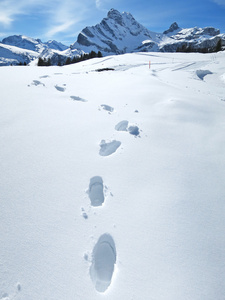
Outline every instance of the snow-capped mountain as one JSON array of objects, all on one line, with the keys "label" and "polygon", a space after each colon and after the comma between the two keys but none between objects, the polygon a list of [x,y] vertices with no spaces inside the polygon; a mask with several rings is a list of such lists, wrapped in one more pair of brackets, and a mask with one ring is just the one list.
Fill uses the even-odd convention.
[{"label": "snow-capped mountain", "polygon": [[38,52],[21,48],[14,46],[2,44],[0,42],[0,66],[12,65],[25,64],[23,63],[27,64],[34,60],[38,58],[39,54]]},{"label": "snow-capped mountain", "polygon": [[49,41],[45,43],[43,43],[49,47],[49,48],[54,50],[63,51],[69,48],[68,47],[68,46],[65,45],[60,42],[58,42],[54,40],[51,40]]},{"label": "snow-capped mountain", "polygon": [[44,46],[40,39],[35,39],[22,35],[14,35],[5,38],[2,40],[2,44],[14,46],[24,49],[30,50],[34,51],[39,52],[43,49]]},{"label": "snow-capped mountain", "polygon": [[97,51],[101,51],[105,55],[114,54],[118,54],[130,52],[137,50],[141,43],[145,40],[151,40],[151,51],[158,51],[158,42],[161,40],[162,34],[158,34],[151,31],[146,28],[136,21],[133,16],[129,13],[125,12],[121,13],[115,9],[111,9],[108,13],[107,18],[104,18],[100,23],[95,26],[89,27],[84,28],[78,36],[77,40],[72,46],[73,49],[81,49],[88,53],[90,50]]},{"label": "snow-capped mountain", "polygon": [[16,65],[22,63],[29,63],[33,60],[37,59],[39,57],[48,59],[50,58],[53,64],[57,64],[58,62],[65,63],[66,59],[69,57],[77,56],[84,53],[80,51],[72,50],[67,46],[59,42],[55,41],[49,41],[44,43],[39,39],[35,39],[22,35],[14,35],[3,39],[0,45],[0,65],[11,65],[9,64]]},{"label": "snow-capped mountain", "polygon": [[24,63],[28,63],[39,57],[47,59],[51,59],[51,63],[56,65],[59,63],[64,64],[68,57],[72,58],[93,51],[97,52],[100,51],[104,56],[109,55],[119,54],[135,52],[213,52],[225,46],[225,34],[220,34],[219,30],[212,27],[200,28],[197,27],[185,29],[180,28],[175,21],[167,30],[162,33],[158,33],[151,31],[136,21],[134,17],[129,13],[125,12],[121,13],[115,9],[111,9],[103,20],[98,24],[94,26],[84,28],[79,34],[76,42],[72,46],[68,47],[59,42],[53,40],[44,43],[39,39],[35,39],[21,35],[15,35],[4,38],[0,44],[0,65],[4,65]]},{"label": "snow-capped mountain", "polygon": [[121,13],[115,9],[111,9],[108,13],[107,18],[102,19],[101,23],[91,27],[84,28],[78,36],[77,41],[72,45],[73,49],[81,49],[87,52],[99,50],[105,55],[114,54],[120,54],[130,52],[137,52],[142,51],[147,52],[151,51],[170,52],[175,52],[178,50],[184,50],[189,47],[192,51],[213,51],[220,39],[225,46],[225,34],[220,35],[220,30],[211,27],[201,28],[193,27],[195,28],[184,29],[180,28],[176,22],[171,25],[169,29],[161,33],[152,32],[137,22],[131,14],[125,12]]},{"label": "snow-capped mountain", "polygon": [[40,39],[36,39],[22,35],[14,35],[3,39],[2,42],[3,44],[15,46],[20,47],[20,48],[34,51],[38,52],[42,52],[44,50],[42,49],[49,48],[55,50],[63,51],[67,49],[69,47],[67,46],[54,40],[51,40],[45,43],[43,43]]},{"label": "snow-capped mountain", "polygon": [[208,52],[212,51],[216,48],[217,44],[220,40],[225,45],[225,34],[220,34],[220,30],[216,29],[212,27],[200,28],[197,27],[185,29],[177,28],[172,32],[170,31],[171,27],[170,29],[164,32],[164,35],[160,43],[159,47],[160,51],[165,52],[187,51],[189,47],[190,52]]}]

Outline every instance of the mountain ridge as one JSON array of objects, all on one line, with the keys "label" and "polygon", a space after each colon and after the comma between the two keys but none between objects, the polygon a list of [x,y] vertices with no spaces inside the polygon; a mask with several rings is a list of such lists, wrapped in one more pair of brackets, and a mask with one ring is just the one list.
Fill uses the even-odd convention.
[{"label": "mountain ridge", "polygon": [[[21,35],[15,35],[4,38],[0,44],[0,65],[6,65],[24,63],[28,63],[40,57],[46,59],[50,59],[52,64],[64,64],[68,58],[76,57],[92,51],[98,52],[99,51],[105,56],[136,52],[212,52],[219,49],[217,44],[221,42],[220,48],[225,46],[225,34],[221,34],[219,29],[211,27],[200,28],[196,27],[184,29],[179,27],[176,22],[172,23],[170,27],[162,33],[152,32],[141,24],[128,12],[121,13],[115,9],[111,9],[103,20],[94,26],[87,26],[79,33],[76,41],[69,47],[59,42],[53,40],[44,43],[39,39],[35,39]],[[15,46],[21,50],[10,48],[8,46]],[[35,52],[27,54],[27,51]]]}]

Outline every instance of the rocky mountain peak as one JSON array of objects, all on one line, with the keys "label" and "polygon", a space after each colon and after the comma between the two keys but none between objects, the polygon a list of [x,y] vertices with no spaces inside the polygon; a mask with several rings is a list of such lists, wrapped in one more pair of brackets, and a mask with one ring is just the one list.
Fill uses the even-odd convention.
[{"label": "rocky mountain peak", "polygon": [[168,30],[164,31],[163,34],[166,34],[171,33],[179,29],[179,27],[177,23],[175,22],[173,23],[172,23]]}]

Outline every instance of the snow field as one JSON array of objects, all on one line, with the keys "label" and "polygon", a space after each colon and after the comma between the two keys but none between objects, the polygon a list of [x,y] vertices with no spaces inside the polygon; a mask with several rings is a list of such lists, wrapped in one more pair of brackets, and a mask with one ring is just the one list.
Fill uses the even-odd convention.
[{"label": "snow field", "polygon": [[[225,258],[224,211],[224,151],[225,147],[224,134],[224,83],[221,79],[224,73],[225,58],[223,53],[213,55],[187,54],[142,53],[95,59],[70,66],[42,68],[30,67],[1,67],[0,131],[2,143],[0,152],[1,170],[0,251],[0,299],[36,300],[43,299],[82,299],[89,300],[102,299],[175,299],[223,299],[225,270],[223,262]],[[104,156],[100,154],[102,140],[121,142],[120,146]],[[205,74],[203,80],[196,75],[199,70],[208,70],[213,74]],[[136,126],[140,132],[138,136],[130,134],[128,128]],[[100,68],[114,68],[116,71],[94,72]]]}]

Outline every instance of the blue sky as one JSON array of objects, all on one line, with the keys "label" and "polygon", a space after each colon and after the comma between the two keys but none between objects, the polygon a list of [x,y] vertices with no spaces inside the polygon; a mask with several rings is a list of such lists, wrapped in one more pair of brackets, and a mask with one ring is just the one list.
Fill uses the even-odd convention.
[{"label": "blue sky", "polygon": [[20,34],[35,38],[39,38],[43,41],[54,39],[69,45],[76,41],[78,33],[85,27],[95,25],[103,19],[111,8],[115,8],[121,12],[125,11],[131,13],[137,21],[152,31],[161,32],[167,29],[175,20],[181,28],[185,28],[197,26],[200,27],[212,26],[220,29],[222,33],[225,33],[225,0],[185,0],[187,1],[178,0],[89,0],[0,0],[0,40],[9,35]]}]

